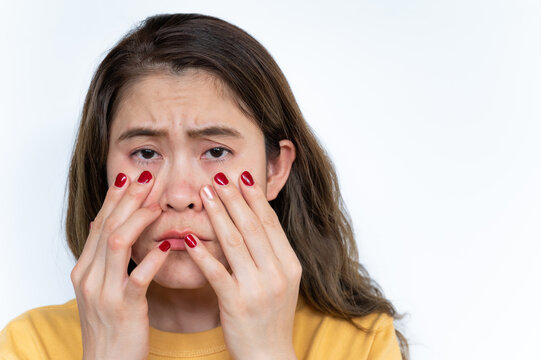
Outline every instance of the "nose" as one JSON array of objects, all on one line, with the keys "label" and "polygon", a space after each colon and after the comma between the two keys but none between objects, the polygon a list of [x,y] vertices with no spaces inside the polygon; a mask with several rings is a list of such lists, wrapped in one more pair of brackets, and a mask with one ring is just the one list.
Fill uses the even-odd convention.
[{"label": "nose", "polygon": [[190,209],[194,211],[202,211],[203,205],[199,192],[200,189],[207,177],[203,170],[197,166],[190,163],[189,159],[183,159],[172,164],[168,167],[161,169],[156,180],[160,185],[161,192],[159,201],[161,206],[164,211],[172,210],[180,212]]}]

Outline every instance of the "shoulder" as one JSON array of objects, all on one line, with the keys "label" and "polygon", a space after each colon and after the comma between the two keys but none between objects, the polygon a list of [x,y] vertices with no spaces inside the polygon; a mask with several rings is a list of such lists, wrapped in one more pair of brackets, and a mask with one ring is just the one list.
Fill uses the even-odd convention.
[{"label": "shoulder", "polygon": [[351,322],[345,319],[322,313],[309,306],[303,305],[296,313],[294,328],[294,343],[299,353],[310,354],[316,359],[401,359],[399,346],[395,331],[393,317],[385,313],[374,313],[364,316],[354,317]]},{"label": "shoulder", "polygon": [[43,306],[31,309],[12,319],[0,332],[0,353],[4,356],[11,353],[12,358],[22,357],[21,354],[37,354],[46,351],[46,345],[65,334],[80,332],[80,328],[77,304],[76,299],[72,299],[63,304]]},{"label": "shoulder", "polygon": [[352,341],[356,340],[365,343],[372,343],[375,341],[380,339],[383,334],[395,336],[394,320],[393,317],[385,313],[373,313],[368,315],[352,318],[352,323],[346,319],[328,315],[322,315],[328,332],[339,334],[346,337],[350,337]]},{"label": "shoulder", "polygon": [[356,332],[360,331],[368,334],[372,334],[383,331],[389,331],[391,328],[394,332],[394,321],[393,317],[386,313],[373,313],[363,316],[353,317],[351,322],[345,319],[320,312],[311,306],[301,297],[299,297],[296,313],[296,319],[303,322],[310,322],[314,325],[321,325],[325,324],[326,328],[339,329],[345,331],[351,331]]},{"label": "shoulder", "polygon": [[376,313],[353,319],[355,323],[371,330],[368,335],[370,341],[368,358],[373,359],[402,359],[397,335],[396,334],[394,324],[394,318],[388,314],[384,313]]},{"label": "shoulder", "polygon": [[78,323],[79,321],[78,311],[76,299],[72,299],[63,304],[55,305],[50,305],[34,308],[27,311],[18,316],[9,322],[4,329],[13,330],[30,327],[37,329],[43,327],[61,325],[75,321]]},{"label": "shoulder", "polygon": [[360,317],[356,317],[352,319],[354,323],[361,327],[369,330],[370,332],[375,333],[384,331],[388,331],[392,328],[394,332],[394,321],[393,317],[386,313],[373,313],[368,315]]}]

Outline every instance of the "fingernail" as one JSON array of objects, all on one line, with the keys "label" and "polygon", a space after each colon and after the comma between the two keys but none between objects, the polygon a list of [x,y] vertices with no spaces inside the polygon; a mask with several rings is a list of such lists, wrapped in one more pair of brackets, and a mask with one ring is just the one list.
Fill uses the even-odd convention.
[{"label": "fingernail", "polygon": [[121,173],[119,173],[116,178],[115,182],[115,186],[119,188],[121,188],[125,183],[127,179],[127,177],[125,174]]},{"label": "fingernail", "polygon": [[148,183],[152,178],[152,174],[148,171],[145,170],[145,171],[141,173],[137,181],[142,184]]},{"label": "fingernail", "polygon": [[187,234],[184,239],[186,244],[191,248],[194,248],[197,244],[197,243],[194,237],[190,234]]},{"label": "fingernail", "polygon": [[165,252],[169,249],[171,245],[169,241],[166,240],[162,242],[159,246],[160,250],[163,250],[161,251]]},{"label": "fingernail", "polygon": [[214,178],[215,182],[221,185],[225,185],[228,184],[228,180],[224,173],[219,172],[221,173],[217,173]]},{"label": "fingernail", "polygon": [[251,175],[248,171],[244,171],[241,175],[241,178],[245,185],[252,186],[254,183],[254,181]]},{"label": "fingernail", "polygon": [[208,199],[213,200],[215,195],[214,191],[210,185],[207,185],[203,187],[203,190]]}]

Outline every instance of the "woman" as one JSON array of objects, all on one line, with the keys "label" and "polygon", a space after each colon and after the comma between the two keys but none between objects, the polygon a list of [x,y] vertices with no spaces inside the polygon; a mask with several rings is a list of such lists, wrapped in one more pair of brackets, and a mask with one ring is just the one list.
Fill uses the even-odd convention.
[{"label": "woman", "polygon": [[333,166],[302,117],[285,77],[266,49],[244,31],[219,19],[194,13],[151,16],[129,33],[109,52],[96,71],[87,95],[70,169],[66,236],[77,262],[70,275],[77,298],[62,305],[33,309],[10,322],[0,335],[0,350],[14,358],[157,359],[169,358],[226,359],[395,359],[408,358],[407,341],[393,326],[393,319],[400,317],[357,260],[357,251],[349,219],[343,206]]}]

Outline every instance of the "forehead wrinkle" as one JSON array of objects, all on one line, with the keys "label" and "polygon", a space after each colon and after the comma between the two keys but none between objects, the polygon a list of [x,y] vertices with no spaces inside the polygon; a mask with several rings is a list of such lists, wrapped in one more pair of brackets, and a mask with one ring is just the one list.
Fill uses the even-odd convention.
[{"label": "forehead wrinkle", "polygon": [[255,121],[255,119],[252,112],[246,104],[232,89],[220,76],[206,70],[197,68],[189,68],[181,71],[178,75],[185,76],[191,76],[194,80],[204,84],[206,83],[211,85],[217,95],[221,98],[230,102],[243,112],[246,116]]},{"label": "forehead wrinkle", "polygon": [[[209,71],[195,68],[188,68],[179,72],[174,73],[163,71],[153,71],[140,77],[134,78],[126,83],[120,90],[118,95],[119,101],[116,113],[120,112],[121,108],[125,106],[126,102],[136,94],[138,85],[153,78],[172,79],[182,81],[182,77],[191,77],[191,80],[202,84],[206,84],[211,86],[217,96],[225,100],[230,102],[253,121],[255,121],[250,111],[241,99],[240,100],[221,77],[216,75]],[[154,117],[152,111],[149,111],[145,122],[155,125],[160,123],[159,119]],[[196,125],[202,119],[195,118],[191,119]],[[184,119],[178,122],[182,129],[185,119]],[[169,138],[171,134],[170,132],[167,137]]]}]

